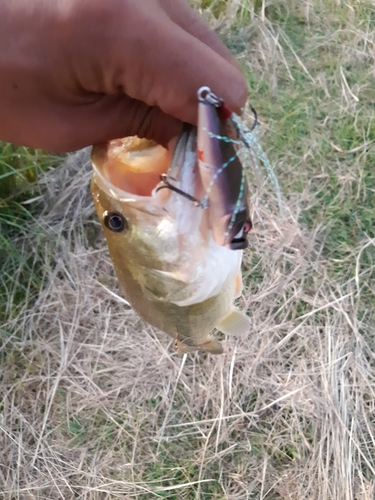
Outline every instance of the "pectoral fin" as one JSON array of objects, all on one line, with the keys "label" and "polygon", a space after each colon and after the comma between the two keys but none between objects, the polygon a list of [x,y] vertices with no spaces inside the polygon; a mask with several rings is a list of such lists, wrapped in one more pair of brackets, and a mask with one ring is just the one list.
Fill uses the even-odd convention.
[{"label": "pectoral fin", "polygon": [[242,277],[241,273],[240,273],[236,275],[235,282],[234,294],[234,298],[237,298],[241,296],[243,289]]},{"label": "pectoral fin", "polygon": [[239,336],[244,334],[248,332],[251,324],[250,319],[247,315],[237,310],[233,309],[217,326],[217,329],[226,334],[231,335],[235,335]]}]

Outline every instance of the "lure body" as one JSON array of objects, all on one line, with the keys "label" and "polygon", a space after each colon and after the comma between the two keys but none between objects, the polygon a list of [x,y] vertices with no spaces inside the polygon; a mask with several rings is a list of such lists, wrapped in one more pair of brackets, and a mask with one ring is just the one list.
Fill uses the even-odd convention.
[{"label": "lure body", "polygon": [[231,113],[217,97],[211,93],[209,88],[202,88],[198,93],[199,102],[198,111],[198,162],[200,174],[210,209],[210,220],[214,238],[217,243],[233,250],[246,248],[248,244],[245,236],[251,227],[248,202],[248,188],[246,175],[237,154],[234,144],[239,142],[234,126],[231,121]]}]

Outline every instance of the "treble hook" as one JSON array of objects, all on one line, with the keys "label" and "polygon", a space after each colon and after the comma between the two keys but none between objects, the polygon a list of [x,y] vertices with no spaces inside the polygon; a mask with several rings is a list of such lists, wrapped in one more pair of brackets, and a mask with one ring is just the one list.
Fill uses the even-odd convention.
[{"label": "treble hook", "polygon": [[167,188],[177,193],[193,202],[196,207],[205,208],[207,208],[204,203],[203,203],[196,198],[189,194],[183,191],[171,184],[168,180],[168,177],[165,173],[160,175],[160,179],[163,183],[163,185],[157,187],[156,192],[164,188]]}]

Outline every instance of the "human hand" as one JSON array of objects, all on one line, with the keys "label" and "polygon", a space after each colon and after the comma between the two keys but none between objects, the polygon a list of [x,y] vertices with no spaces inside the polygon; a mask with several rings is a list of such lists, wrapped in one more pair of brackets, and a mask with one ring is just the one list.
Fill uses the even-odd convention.
[{"label": "human hand", "polygon": [[180,132],[182,120],[196,125],[197,117],[197,90],[204,85],[223,98],[228,106],[238,113],[245,103],[247,92],[246,83],[234,59],[228,50],[206,26],[184,0],[62,0],[56,1],[34,0],[0,0],[0,139],[19,144],[62,152],[129,135],[138,135],[164,143]]}]

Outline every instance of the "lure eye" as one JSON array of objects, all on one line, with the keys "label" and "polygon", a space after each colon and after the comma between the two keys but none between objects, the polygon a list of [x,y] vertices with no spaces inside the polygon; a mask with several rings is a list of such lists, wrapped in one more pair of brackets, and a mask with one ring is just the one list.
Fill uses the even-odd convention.
[{"label": "lure eye", "polygon": [[123,215],[117,212],[105,212],[104,217],[104,223],[107,228],[113,232],[117,232],[118,233],[123,231],[127,228],[127,224],[126,220]]},{"label": "lure eye", "polygon": [[245,235],[249,233],[249,232],[252,228],[252,223],[250,219],[248,219],[245,223],[244,225],[243,232]]}]

